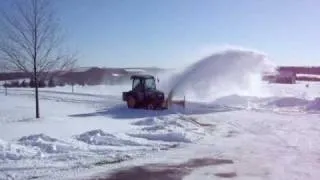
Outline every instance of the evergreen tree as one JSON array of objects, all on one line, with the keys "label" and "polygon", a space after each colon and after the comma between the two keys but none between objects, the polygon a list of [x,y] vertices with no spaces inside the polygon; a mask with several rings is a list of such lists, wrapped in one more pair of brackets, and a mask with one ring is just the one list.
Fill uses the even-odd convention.
[{"label": "evergreen tree", "polygon": [[56,85],[54,80],[52,79],[54,78],[51,78],[48,83],[48,87],[55,87]]},{"label": "evergreen tree", "polygon": [[29,82],[29,87],[34,88],[35,87],[35,83],[34,79],[31,79]]},{"label": "evergreen tree", "polygon": [[44,79],[40,79],[38,83],[40,83],[37,85],[41,88],[47,87],[46,86]]},{"label": "evergreen tree", "polygon": [[20,87],[23,87],[24,88],[28,86],[25,80],[23,80],[20,85]]}]

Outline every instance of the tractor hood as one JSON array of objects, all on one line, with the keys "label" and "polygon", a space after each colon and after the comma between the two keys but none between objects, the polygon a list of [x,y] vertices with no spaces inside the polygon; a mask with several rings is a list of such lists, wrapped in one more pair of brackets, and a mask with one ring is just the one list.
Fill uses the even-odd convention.
[{"label": "tractor hood", "polygon": [[158,99],[164,99],[164,93],[162,91],[156,90],[148,90],[147,92],[146,90],[146,95],[151,96],[153,96]]},{"label": "tractor hood", "polygon": [[161,91],[157,90],[149,90],[145,91],[148,93],[161,94],[165,94]]}]

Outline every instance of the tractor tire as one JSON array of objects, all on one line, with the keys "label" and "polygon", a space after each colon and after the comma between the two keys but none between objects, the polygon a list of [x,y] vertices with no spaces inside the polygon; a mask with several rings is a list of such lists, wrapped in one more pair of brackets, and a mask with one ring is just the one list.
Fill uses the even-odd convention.
[{"label": "tractor tire", "polygon": [[135,108],[136,106],[136,101],[134,97],[130,96],[129,96],[127,100],[127,104],[128,108]]},{"label": "tractor tire", "polygon": [[154,110],[155,108],[154,104],[151,103],[147,105],[147,109],[150,110]]}]

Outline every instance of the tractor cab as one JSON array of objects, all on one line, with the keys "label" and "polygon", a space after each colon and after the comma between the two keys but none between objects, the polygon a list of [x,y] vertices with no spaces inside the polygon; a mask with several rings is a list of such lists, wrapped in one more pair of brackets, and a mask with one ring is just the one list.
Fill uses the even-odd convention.
[{"label": "tractor cab", "polygon": [[132,85],[132,90],[131,90],[127,92],[123,92],[122,97],[123,101],[126,101],[129,108],[137,108],[158,109],[162,109],[164,105],[165,100],[164,93],[158,90],[157,90],[155,77],[150,75],[133,75],[132,77],[131,75]]},{"label": "tractor cab", "polygon": [[152,91],[156,90],[156,82],[154,77],[149,75],[133,75],[135,76],[131,76],[132,84],[132,90],[135,91]]}]

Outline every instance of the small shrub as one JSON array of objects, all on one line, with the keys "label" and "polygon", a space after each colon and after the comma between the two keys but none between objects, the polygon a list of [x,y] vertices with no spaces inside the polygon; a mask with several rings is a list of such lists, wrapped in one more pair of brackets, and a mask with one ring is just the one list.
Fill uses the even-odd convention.
[{"label": "small shrub", "polygon": [[65,86],[65,83],[64,82],[60,82],[59,81],[58,86],[62,86],[60,87]]},{"label": "small shrub", "polygon": [[11,86],[10,85],[8,82],[5,82],[3,85],[3,87],[7,88]]},{"label": "small shrub", "polygon": [[26,88],[27,86],[28,88],[28,85],[26,81],[24,80],[23,80],[20,85],[20,87]]},{"label": "small shrub", "polygon": [[42,88],[46,87],[46,84],[44,80],[42,79],[40,80],[39,81],[38,87],[40,88]]},{"label": "small shrub", "polygon": [[12,81],[10,85],[12,87],[20,87],[19,81]]},{"label": "small shrub", "polygon": [[35,82],[32,78],[29,82],[29,87],[30,87],[34,88],[35,86]]},{"label": "small shrub", "polygon": [[56,85],[54,80],[52,79],[54,78],[51,78],[48,83],[48,87],[55,87]]}]

